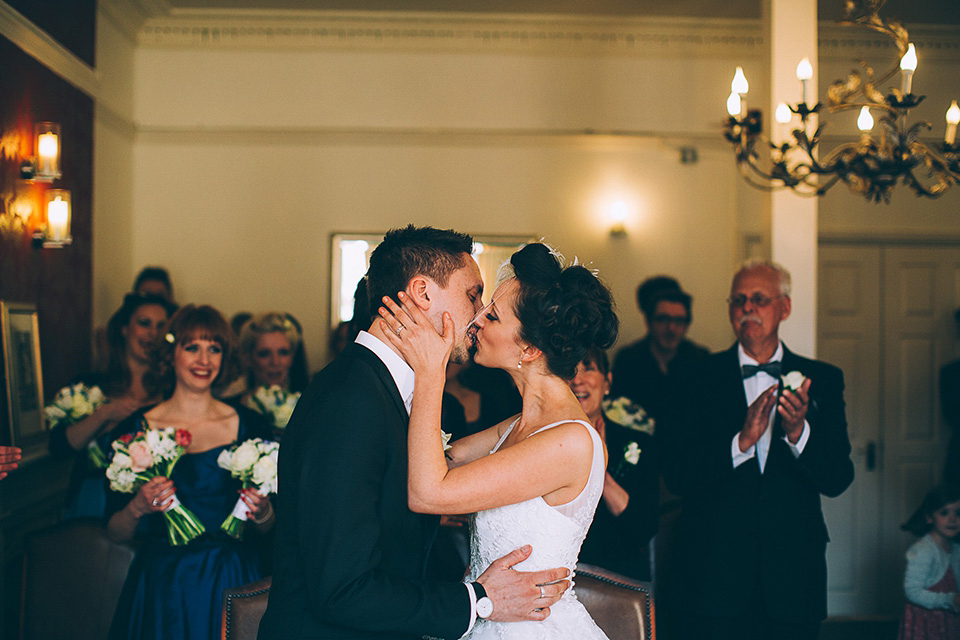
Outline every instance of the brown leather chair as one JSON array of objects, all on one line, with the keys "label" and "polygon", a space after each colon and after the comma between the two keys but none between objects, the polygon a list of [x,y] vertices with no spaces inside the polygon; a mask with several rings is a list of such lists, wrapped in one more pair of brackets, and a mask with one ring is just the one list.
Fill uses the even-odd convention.
[{"label": "brown leather chair", "polygon": [[[575,590],[578,597],[604,632],[613,640],[655,640],[655,620],[652,588],[649,583],[634,580],[598,567],[581,564],[577,568],[575,579]],[[255,640],[260,621],[266,609],[271,581],[269,577],[224,592],[223,620],[221,640]]]},{"label": "brown leather chair", "polygon": [[272,577],[268,577],[239,587],[224,590],[223,599],[223,616],[221,628],[221,640],[256,640],[260,621],[266,609]]},{"label": "brown leather chair", "polygon": [[655,640],[655,613],[653,591],[650,583],[632,579],[599,567],[578,563],[574,581],[574,592],[598,625],[611,640]]},{"label": "brown leather chair", "polygon": [[116,604],[134,554],[134,548],[110,541],[100,519],[76,519],[28,535],[25,539],[23,570],[20,630],[20,640],[101,640],[106,637]]}]

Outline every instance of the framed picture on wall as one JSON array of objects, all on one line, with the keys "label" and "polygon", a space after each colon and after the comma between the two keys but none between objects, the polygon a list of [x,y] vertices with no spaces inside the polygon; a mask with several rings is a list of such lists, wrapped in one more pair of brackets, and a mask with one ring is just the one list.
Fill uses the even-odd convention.
[{"label": "framed picture on wall", "polygon": [[43,397],[37,305],[0,300],[0,327],[2,331],[2,349],[6,399],[11,444],[26,449],[41,445],[46,441],[46,424],[43,411]]}]

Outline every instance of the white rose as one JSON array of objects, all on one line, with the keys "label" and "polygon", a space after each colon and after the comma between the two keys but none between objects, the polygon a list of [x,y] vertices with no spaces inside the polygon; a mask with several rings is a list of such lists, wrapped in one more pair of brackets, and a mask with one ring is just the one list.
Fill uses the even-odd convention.
[{"label": "white rose", "polygon": [[90,414],[94,411],[94,406],[85,395],[75,395],[75,401],[71,411],[73,418],[78,420]]},{"label": "white rose", "polygon": [[[252,479],[255,484],[261,487],[276,483],[277,467],[276,462],[267,455],[256,462],[253,467]],[[275,488],[274,490],[270,492],[275,492]]]},{"label": "white rose", "polygon": [[224,469],[231,470],[232,468],[232,453],[229,449],[225,449],[218,455],[217,462],[218,466]]},{"label": "white rose", "polygon": [[641,451],[636,442],[632,442],[624,449],[624,458],[629,464],[635,465],[638,463]]},{"label": "white rose", "polygon": [[781,377],[785,389],[789,389],[791,391],[797,391],[802,386],[806,379],[806,378],[800,371],[792,371]]},{"label": "white rose", "polygon": [[231,470],[235,472],[244,472],[251,468],[257,461],[261,457],[256,444],[249,441],[245,441],[234,451]]},{"label": "white rose", "polygon": [[[125,468],[129,468],[132,466],[132,462],[129,456],[125,453],[117,452],[114,456],[113,460],[109,468],[114,468],[115,467],[120,469]],[[108,470],[108,478],[109,476],[109,469]]]},{"label": "white rose", "polygon": [[277,405],[273,410],[274,425],[278,428],[285,428],[287,425],[293,412],[293,406],[288,404]]},{"label": "white rose", "polygon": [[95,405],[101,404],[105,401],[105,397],[101,390],[98,386],[94,386],[88,390],[88,397],[91,403]]},{"label": "white rose", "polygon": [[52,423],[56,423],[66,418],[68,414],[63,409],[53,404],[44,408],[44,412],[47,417]]}]

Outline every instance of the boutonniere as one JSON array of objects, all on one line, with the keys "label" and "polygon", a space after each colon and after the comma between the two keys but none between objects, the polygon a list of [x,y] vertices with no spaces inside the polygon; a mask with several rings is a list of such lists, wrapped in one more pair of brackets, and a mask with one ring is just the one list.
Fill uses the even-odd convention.
[{"label": "boutonniere", "polygon": [[794,370],[781,377],[783,388],[792,392],[797,392],[807,379],[801,372]]},{"label": "boutonniere", "polygon": [[612,400],[604,400],[603,405],[603,412],[610,420],[628,428],[653,435],[655,427],[654,420],[641,407],[625,397],[620,397]]},{"label": "boutonniere", "polygon": [[638,464],[642,450],[636,441],[628,443],[623,449],[623,454],[613,475],[618,476],[622,471],[626,463],[634,467]]}]

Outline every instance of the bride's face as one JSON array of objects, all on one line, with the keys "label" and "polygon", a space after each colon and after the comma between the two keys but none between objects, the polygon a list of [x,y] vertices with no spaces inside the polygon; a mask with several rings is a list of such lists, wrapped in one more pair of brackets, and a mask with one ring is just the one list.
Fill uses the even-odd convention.
[{"label": "bride's face", "polygon": [[511,278],[500,285],[494,293],[491,303],[481,310],[473,324],[476,328],[475,335],[475,362],[487,367],[508,369],[517,367],[522,351],[522,346],[519,337],[520,323],[514,312],[514,307],[519,290],[519,285],[515,278]]}]

